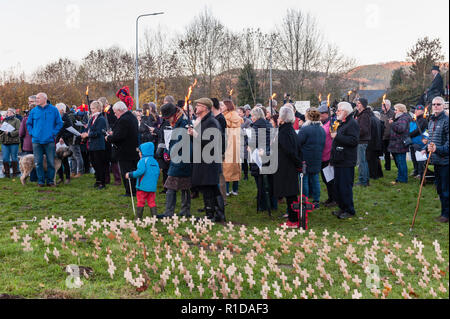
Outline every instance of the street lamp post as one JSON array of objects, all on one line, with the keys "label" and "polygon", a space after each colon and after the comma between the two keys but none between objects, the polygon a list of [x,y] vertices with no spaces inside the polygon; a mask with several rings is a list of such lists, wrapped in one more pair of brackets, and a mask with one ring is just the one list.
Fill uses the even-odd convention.
[{"label": "street lamp post", "polygon": [[164,14],[164,12],[157,12],[159,13],[154,13],[139,15],[136,20],[136,47],[135,68],[135,88],[134,93],[135,95],[136,109],[139,109],[139,74],[138,53],[138,24],[139,18],[146,16],[150,16]]},{"label": "street lamp post", "polygon": [[265,48],[270,51],[269,58],[269,84],[270,94],[269,94],[271,97],[270,101],[271,115],[273,115],[272,104],[272,94],[273,96],[272,89],[272,47],[268,47],[270,48]]}]

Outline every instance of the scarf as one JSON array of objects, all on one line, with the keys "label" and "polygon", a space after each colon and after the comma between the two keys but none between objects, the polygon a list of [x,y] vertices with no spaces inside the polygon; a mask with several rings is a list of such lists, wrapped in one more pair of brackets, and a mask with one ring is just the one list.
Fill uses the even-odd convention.
[{"label": "scarf", "polygon": [[171,118],[170,123],[170,124],[172,128],[176,126],[175,125],[180,118],[184,115],[184,113],[182,109],[178,108],[178,109],[174,116]]}]

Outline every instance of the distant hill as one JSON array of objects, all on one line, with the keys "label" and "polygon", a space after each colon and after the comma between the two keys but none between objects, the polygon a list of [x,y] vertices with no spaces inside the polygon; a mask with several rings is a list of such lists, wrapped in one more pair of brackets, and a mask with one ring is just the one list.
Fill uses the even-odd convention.
[{"label": "distant hill", "polygon": [[359,83],[360,85],[359,90],[386,90],[389,86],[391,78],[393,71],[401,67],[407,69],[413,64],[410,62],[399,62],[395,61],[391,62],[378,64],[358,66],[347,73],[347,76],[351,79]]}]

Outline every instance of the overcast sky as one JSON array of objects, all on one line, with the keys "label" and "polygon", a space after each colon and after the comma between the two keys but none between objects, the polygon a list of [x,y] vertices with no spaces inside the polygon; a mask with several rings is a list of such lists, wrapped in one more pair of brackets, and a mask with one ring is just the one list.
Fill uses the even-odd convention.
[{"label": "overcast sky", "polygon": [[139,14],[163,11],[164,15],[141,18],[139,24],[140,30],[162,26],[174,32],[182,32],[184,27],[207,6],[216,18],[220,19],[224,25],[237,32],[246,27],[259,27],[264,31],[270,31],[281,21],[288,8],[300,9],[314,14],[327,41],[337,44],[345,54],[356,59],[359,64],[370,64],[382,62],[406,60],[406,51],[411,48],[419,37],[440,38],[447,62],[449,54],[449,0],[341,0],[337,1],[323,0],[209,0],[127,0],[42,0],[36,1],[14,0],[0,0],[0,28],[1,32],[0,61],[0,72],[15,66],[29,74],[38,67],[62,57],[67,57],[79,62],[91,49],[104,48],[114,45],[119,45],[128,50],[135,50],[135,19]]}]

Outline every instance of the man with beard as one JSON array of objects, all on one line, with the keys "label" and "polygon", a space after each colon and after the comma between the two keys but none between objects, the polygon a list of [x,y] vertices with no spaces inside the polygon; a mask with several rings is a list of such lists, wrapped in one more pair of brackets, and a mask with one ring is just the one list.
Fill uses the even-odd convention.
[{"label": "man with beard", "polygon": [[[194,101],[195,113],[197,117],[193,127],[188,127],[188,134],[193,137],[194,150],[194,159],[192,167],[192,186],[197,187],[203,195],[206,217],[216,222],[221,222],[225,221],[225,208],[223,198],[218,187],[220,170],[222,155],[221,149],[222,145],[221,127],[218,121],[214,117],[211,111],[214,103],[208,98],[201,98]],[[196,146],[201,147],[197,151]],[[200,159],[196,158],[200,154]]]}]

